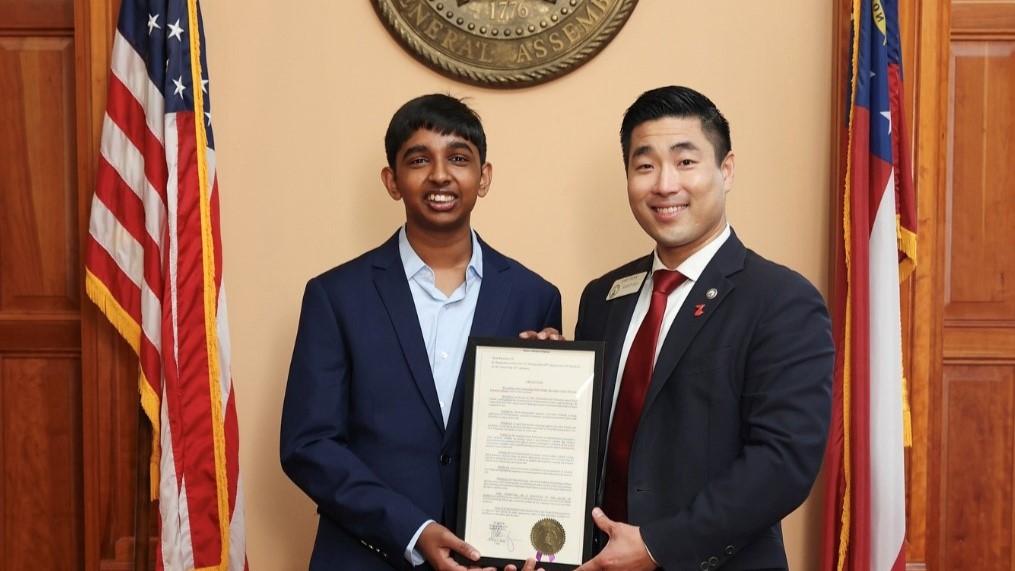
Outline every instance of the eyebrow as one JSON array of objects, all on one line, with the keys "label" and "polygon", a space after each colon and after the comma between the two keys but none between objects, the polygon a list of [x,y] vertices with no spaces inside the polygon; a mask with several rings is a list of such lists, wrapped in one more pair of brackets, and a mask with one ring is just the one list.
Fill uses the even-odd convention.
[{"label": "eyebrow", "polygon": [[454,149],[462,149],[472,152],[472,148],[468,142],[462,141],[453,141],[447,145],[447,148]]},{"label": "eyebrow", "polygon": [[633,159],[645,155],[652,153],[652,148],[648,145],[642,145],[632,150],[630,158]]},{"label": "eyebrow", "polygon": [[684,150],[689,151],[696,151],[700,150],[698,146],[688,141],[682,141],[684,142],[679,142],[671,146],[670,149],[671,152]]},{"label": "eyebrow", "polygon": [[[418,144],[407,148],[402,154],[402,159],[416,153],[429,153],[430,149],[426,145]],[[452,141],[445,147],[454,150],[464,150],[472,153],[472,148],[466,141]]]},{"label": "eyebrow", "polygon": [[407,148],[402,154],[402,159],[410,155],[417,153],[424,153],[429,151],[425,145],[419,144]]}]

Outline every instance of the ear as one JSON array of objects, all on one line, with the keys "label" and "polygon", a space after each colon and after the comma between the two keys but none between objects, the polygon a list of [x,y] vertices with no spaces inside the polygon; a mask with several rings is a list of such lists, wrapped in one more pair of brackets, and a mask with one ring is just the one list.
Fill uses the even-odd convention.
[{"label": "ear", "polygon": [[402,196],[398,188],[395,173],[390,167],[384,167],[380,173],[382,182],[391,198],[396,201],[401,200]]},{"label": "ear", "polygon": [[487,162],[481,167],[481,176],[479,184],[478,193],[478,197],[485,197],[489,191],[490,186],[492,182],[493,171],[493,167],[491,163]]},{"label": "ear", "polygon": [[723,186],[724,192],[728,192],[732,189],[734,181],[735,161],[735,156],[733,151],[729,151],[720,166],[720,168],[723,178]]}]

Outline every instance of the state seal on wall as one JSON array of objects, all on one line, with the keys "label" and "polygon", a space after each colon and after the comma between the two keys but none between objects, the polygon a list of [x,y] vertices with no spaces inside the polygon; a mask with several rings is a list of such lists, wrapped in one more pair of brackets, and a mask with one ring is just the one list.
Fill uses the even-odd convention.
[{"label": "state seal on wall", "polygon": [[488,87],[520,87],[545,82],[570,72],[596,55],[616,36],[636,6],[638,0],[372,0],[375,10],[397,41],[419,60],[440,72],[453,78]]}]

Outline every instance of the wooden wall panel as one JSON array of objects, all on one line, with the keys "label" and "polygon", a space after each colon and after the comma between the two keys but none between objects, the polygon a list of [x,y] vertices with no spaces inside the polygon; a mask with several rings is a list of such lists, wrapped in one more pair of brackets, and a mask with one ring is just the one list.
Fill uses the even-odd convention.
[{"label": "wooden wall panel", "polygon": [[76,311],[80,302],[80,281],[75,173],[74,53],[72,39],[68,37],[0,37],[0,93],[4,94],[4,105],[0,106],[0,220],[0,311]]},{"label": "wooden wall panel", "polygon": [[37,33],[42,30],[49,31],[56,29],[70,30],[73,26],[73,4],[67,0],[0,0],[0,27],[15,30],[24,30],[30,33]]},{"label": "wooden wall panel", "polygon": [[1015,41],[993,40],[959,40],[951,42],[953,91],[949,110],[951,141],[948,165],[950,174],[947,196],[947,220],[945,318],[949,321],[980,320],[1015,320],[1015,219],[1015,145],[1010,138],[1015,129]]},{"label": "wooden wall panel", "polygon": [[28,569],[53,569],[68,570],[81,568],[80,497],[80,421],[79,360],[72,356],[7,356],[0,357],[0,463],[0,490],[0,527],[0,568],[13,570]]},{"label": "wooden wall panel", "polygon": [[945,366],[943,382],[945,408],[942,412],[945,430],[941,452],[943,467],[940,500],[947,506],[942,523],[941,569],[1012,569],[1013,467],[1013,447],[1015,443],[1015,420],[1011,415],[1015,385],[1015,369],[1010,366]]}]

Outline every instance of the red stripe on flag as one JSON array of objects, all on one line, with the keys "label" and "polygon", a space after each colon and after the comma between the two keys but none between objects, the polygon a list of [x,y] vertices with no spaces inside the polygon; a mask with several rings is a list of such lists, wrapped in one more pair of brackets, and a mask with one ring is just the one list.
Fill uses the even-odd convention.
[{"label": "red stripe on flag", "polygon": [[97,176],[98,180],[95,193],[119,222],[142,247],[144,254],[143,266],[144,278],[152,292],[160,292],[162,283],[161,254],[159,247],[148,232],[145,223],[146,217],[141,199],[135,194],[104,157],[100,156]]},{"label": "red stripe on flag", "polygon": [[235,508],[239,470],[238,455],[238,444],[239,440],[237,415],[234,394],[230,393],[226,406],[224,431],[226,443],[226,466],[228,477],[228,493],[230,520]]},{"label": "red stripe on flag", "polygon": [[136,323],[141,324],[140,295],[140,290],[134,283],[119,267],[109,254],[92,236],[88,236],[85,255],[88,269],[104,284],[117,302]]},{"label": "red stripe on flag", "polygon": [[[159,196],[164,206],[167,202],[166,197],[167,167],[164,146],[148,128],[144,109],[127,87],[122,84],[115,74],[111,74],[107,113],[112,121],[122,130],[133,144],[142,154],[146,179]],[[136,189],[140,192],[145,189]]]},{"label": "red stripe on flag", "polygon": [[177,221],[178,243],[178,292],[179,360],[181,420],[183,430],[184,476],[187,493],[195,566],[199,568],[218,564],[222,547],[219,524],[218,499],[209,381],[209,360],[205,318],[202,231],[193,113],[181,112],[176,114],[178,134],[178,208]]},{"label": "red stripe on flag", "polygon": [[[853,108],[854,128],[852,136],[851,215],[849,289],[852,330],[850,334],[851,410],[847,411],[851,419],[851,493],[852,508],[850,552],[850,570],[865,571],[870,567],[871,548],[869,534],[871,518],[870,419],[870,351],[869,342],[870,320],[869,271],[870,249],[870,232],[877,206],[884,191],[884,185],[879,189],[870,187],[873,177],[869,175],[871,165],[869,148],[870,116],[866,108],[858,106]],[[872,204],[874,196],[878,200]]]},{"label": "red stripe on flag", "polygon": [[[221,236],[220,215],[220,206],[217,181],[217,173],[212,186],[212,192],[210,196],[210,213],[213,241],[215,270],[216,291],[220,291],[223,273],[223,257]],[[216,297],[216,306],[219,300]]]}]

